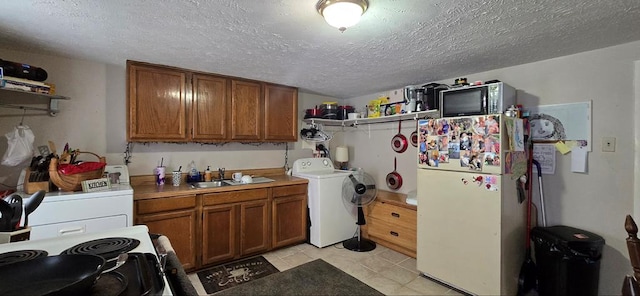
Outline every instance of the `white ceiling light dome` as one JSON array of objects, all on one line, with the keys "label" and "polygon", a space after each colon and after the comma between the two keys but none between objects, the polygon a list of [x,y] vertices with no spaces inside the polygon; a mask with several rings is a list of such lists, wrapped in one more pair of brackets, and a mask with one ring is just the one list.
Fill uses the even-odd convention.
[{"label": "white ceiling light dome", "polygon": [[368,0],[320,0],[316,7],[318,11],[325,19],[328,24],[339,29],[342,33],[348,28],[358,23],[362,15],[368,8]]}]

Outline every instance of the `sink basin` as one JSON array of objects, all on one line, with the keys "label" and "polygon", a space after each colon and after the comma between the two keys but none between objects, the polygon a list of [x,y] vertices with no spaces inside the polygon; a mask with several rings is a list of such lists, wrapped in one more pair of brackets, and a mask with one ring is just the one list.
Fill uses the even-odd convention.
[{"label": "sink basin", "polygon": [[229,185],[243,185],[252,184],[265,183],[274,182],[275,180],[269,178],[263,177],[255,177],[251,178],[253,179],[252,183],[247,183],[237,182],[233,180],[225,180],[224,182]]},{"label": "sink basin", "polygon": [[193,188],[212,188],[225,186],[229,185],[224,181],[210,181],[208,182],[200,182],[192,183],[191,186]]}]

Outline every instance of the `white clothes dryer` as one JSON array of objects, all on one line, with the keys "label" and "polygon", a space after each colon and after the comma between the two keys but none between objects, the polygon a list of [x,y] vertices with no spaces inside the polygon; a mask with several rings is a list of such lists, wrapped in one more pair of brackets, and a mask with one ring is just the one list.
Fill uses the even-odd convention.
[{"label": "white clothes dryer", "polygon": [[292,168],[292,175],[296,177],[304,178],[308,180],[308,203],[310,223],[309,224],[309,242],[314,245],[320,248],[338,243],[351,238],[356,234],[357,227],[356,222],[356,207],[348,207],[343,203],[342,192],[343,180],[352,172],[335,169],[330,158],[304,158],[295,161]]}]

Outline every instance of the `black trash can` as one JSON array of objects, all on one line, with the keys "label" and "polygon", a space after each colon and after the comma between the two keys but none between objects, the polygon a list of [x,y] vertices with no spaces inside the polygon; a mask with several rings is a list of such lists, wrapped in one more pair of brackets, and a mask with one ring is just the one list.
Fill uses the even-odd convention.
[{"label": "black trash can", "polygon": [[534,244],[534,248],[538,279],[538,289],[539,295],[597,295],[598,291],[599,272],[603,246],[605,242],[603,238],[596,234],[572,227],[559,225],[550,227],[536,227],[531,230],[531,237]]}]

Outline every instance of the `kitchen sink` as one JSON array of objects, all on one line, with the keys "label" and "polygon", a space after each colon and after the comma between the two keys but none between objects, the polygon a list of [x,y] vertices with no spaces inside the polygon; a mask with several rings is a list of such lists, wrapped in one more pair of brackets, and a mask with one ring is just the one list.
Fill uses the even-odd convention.
[{"label": "kitchen sink", "polygon": [[252,179],[252,183],[247,183],[237,182],[233,180],[225,180],[224,182],[229,185],[235,185],[233,186],[242,185],[252,184],[265,183],[274,182],[275,180],[269,178],[263,177],[253,177]]},{"label": "kitchen sink", "polygon": [[200,182],[192,183],[191,186],[193,188],[213,188],[225,186],[229,186],[228,185],[225,181],[216,180],[218,181]]}]

